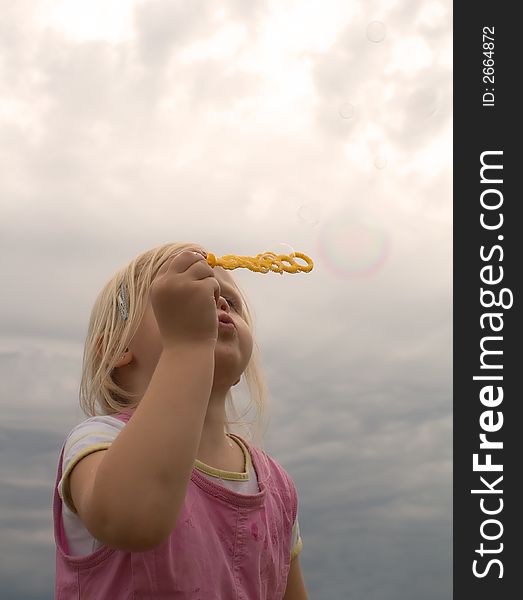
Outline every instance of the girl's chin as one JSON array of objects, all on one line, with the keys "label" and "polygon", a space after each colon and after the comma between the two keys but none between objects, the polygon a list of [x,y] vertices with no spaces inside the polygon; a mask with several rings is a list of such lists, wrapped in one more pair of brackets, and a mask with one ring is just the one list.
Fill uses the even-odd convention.
[{"label": "girl's chin", "polygon": [[235,385],[240,382],[241,378],[239,375],[231,376],[224,373],[217,372],[215,368],[213,383],[213,387],[231,387]]}]

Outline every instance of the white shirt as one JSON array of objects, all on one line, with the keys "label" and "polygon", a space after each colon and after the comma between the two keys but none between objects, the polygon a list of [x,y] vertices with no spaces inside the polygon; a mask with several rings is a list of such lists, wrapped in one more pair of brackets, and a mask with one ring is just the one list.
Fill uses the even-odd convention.
[{"label": "white shirt", "polygon": [[[84,525],[74,508],[69,489],[69,476],[73,468],[82,458],[96,451],[107,449],[125,426],[124,422],[114,417],[107,415],[89,417],[71,430],[66,439],[64,450],[62,469],[62,477],[58,486],[58,492],[63,504],[62,514],[64,529],[71,555],[80,556],[91,554],[103,544],[93,537]],[[255,470],[252,465],[250,454],[239,438],[231,434],[230,438],[238,443],[244,452],[245,462],[245,472],[241,473],[221,470],[210,466],[196,459],[195,467],[207,477],[213,480],[237,493],[254,494],[259,492],[259,488]],[[292,531],[292,559],[299,554],[303,546],[297,516]]]}]

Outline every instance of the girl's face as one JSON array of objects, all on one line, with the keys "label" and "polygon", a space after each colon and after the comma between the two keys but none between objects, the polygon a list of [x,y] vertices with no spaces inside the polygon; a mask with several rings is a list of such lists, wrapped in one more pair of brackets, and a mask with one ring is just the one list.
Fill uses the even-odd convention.
[{"label": "girl's face", "polygon": [[[230,316],[235,326],[234,329],[218,326],[218,337],[215,349],[215,367],[213,387],[217,391],[223,389],[225,393],[230,387],[238,382],[248,363],[252,354],[253,342],[252,336],[248,326],[242,316],[241,307],[241,298],[234,285],[233,279],[227,271],[221,267],[214,267],[215,277],[220,285],[220,298],[216,308],[217,316],[224,312]],[[145,380],[140,388],[145,384],[144,392],[155,369],[163,348],[161,335],[149,297],[144,314],[135,335],[129,345],[135,369],[142,374]]]}]

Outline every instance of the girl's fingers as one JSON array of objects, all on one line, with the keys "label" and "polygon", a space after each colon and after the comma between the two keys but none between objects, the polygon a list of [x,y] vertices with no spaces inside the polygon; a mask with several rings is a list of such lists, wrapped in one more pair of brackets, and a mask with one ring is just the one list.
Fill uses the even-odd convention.
[{"label": "girl's fingers", "polygon": [[[173,260],[181,255],[179,254],[173,255],[167,258],[162,265],[158,271],[156,277],[162,276],[162,275],[166,274]],[[180,253],[189,256],[190,254],[195,255],[201,260],[207,260],[207,253],[204,251],[187,250]]]},{"label": "girl's fingers", "polygon": [[158,271],[156,277],[160,276],[164,274],[168,271],[170,264],[172,261],[174,257],[172,256],[168,258],[167,258],[162,265]]}]

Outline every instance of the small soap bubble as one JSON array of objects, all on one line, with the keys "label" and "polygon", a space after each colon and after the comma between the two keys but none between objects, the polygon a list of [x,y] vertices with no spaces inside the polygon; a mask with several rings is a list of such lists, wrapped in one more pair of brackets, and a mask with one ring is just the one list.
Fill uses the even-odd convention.
[{"label": "small soap bubble", "polygon": [[367,27],[367,38],[373,42],[378,43],[384,40],[386,36],[386,28],[384,24],[380,21],[371,21]]},{"label": "small soap bubble", "polygon": [[438,108],[439,100],[439,96],[438,92],[430,88],[423,88],[415,91],[410,97],[407,104],[409,114],[414,117],[420,119],[425,119],[429,118],[435,114]]},{"label": "small soap bubble", "polygon": [[295,253],[295,251],[293,247],[290,244],[283,242],[278,243],[287,247],[281,254],[283,254],[290,255]]},{"label": "small soap bubble", "polygon": [[300,206],[297,212],[298,216],[302,222],[306,223],[314,227],[318,224],[320,220],[316,206],[310,203]]},{"label": "small soap bubble", "polygon": [[339,111],[340,116],[345,119],[350,119],[354,117],[354,113],[355,111],[354,107],[351,103],[347,102],[345,102],[340,106]]},{"label": "small soap bubble", "polygon": [[374,160],[374,166],[378,169],[384,169],[387,165],[387,158],[383,155],[377,155]]}]

